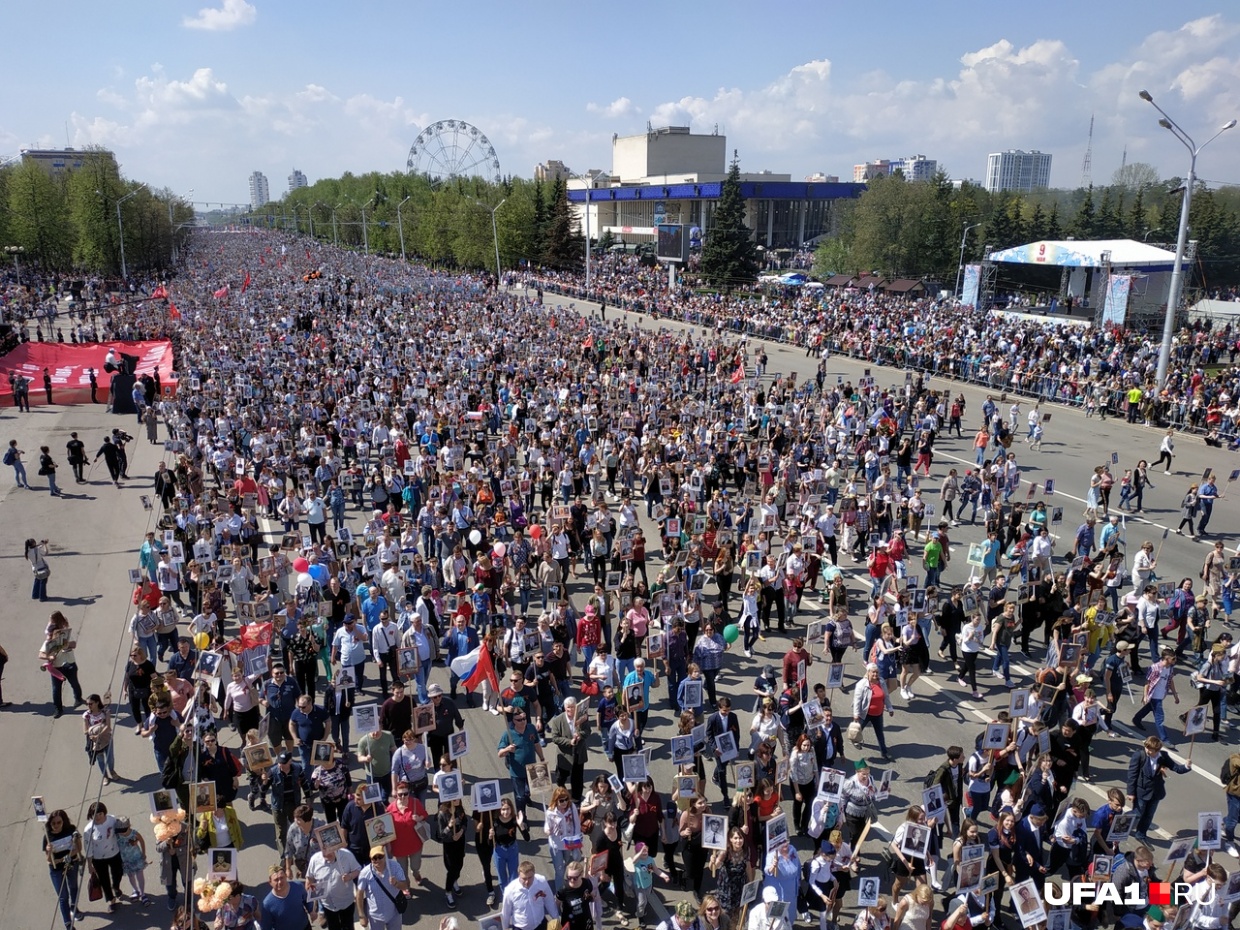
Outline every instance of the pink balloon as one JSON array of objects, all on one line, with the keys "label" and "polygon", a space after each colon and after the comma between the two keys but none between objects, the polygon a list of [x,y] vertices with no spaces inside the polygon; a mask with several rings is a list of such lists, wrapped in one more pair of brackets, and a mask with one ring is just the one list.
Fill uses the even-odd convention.
[{"label": "pink balloon", "polygon": [[303,573],[307,572],[310,563],[303,557],[294,558],[292,565],[295,572],[299,573]]}]

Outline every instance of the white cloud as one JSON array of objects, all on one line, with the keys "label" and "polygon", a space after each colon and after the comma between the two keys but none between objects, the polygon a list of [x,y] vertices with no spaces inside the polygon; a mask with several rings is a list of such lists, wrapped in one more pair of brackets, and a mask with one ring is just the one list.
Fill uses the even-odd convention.
[{"label": "white cloud", "polygon": [[586,107],[588,113],[599,114],[612,119],[635,115],[641,112],[635,105],[631,99],[626,96],[622,96],[608,104],[602,105],[591,102]]},{"label": "white cloud", "polygon": [[1218,125],[1240,112],[1240,56],[1235,51],[1240,25],[1217,15],[1188,22],[1179,29],[1151,34],[1118,62],[1087,66],[1092,56],[1060,39],[1042,38],[1020,46],[1004,38],[961,55],[956,73],[912,81],[884,70],[842,77],[829,59],[798,64],[759,88],[721,88],[712,96],[687,96],[657,103],[649,108],[654,125],[692,125],[696,131],[710,131],[715,124],[729,136],[729,148],[739,148],[745,170],[764,168],[798,174],[816,169],[847,176],[850,165],[862,159],[926,153],[958,177],[981,177],[987,152],[1003,148],[1041,149],[1055,155],[1053,183],[1076,185],[1091,114],[1095,116],[1094,176],[1105,181],[1125,144],[1148,160],[1168,151],[1137,91],[1144,87],[1173,101],[1182,126]]},{"label": "white cloud", "polygon": [[257,16],[257,8],[244,0],[224,0],[221,8],[206,7],[201,9],[195,17],[184,17],[182,24],[187,28],[209,31],[228,31],[253,24]]}]

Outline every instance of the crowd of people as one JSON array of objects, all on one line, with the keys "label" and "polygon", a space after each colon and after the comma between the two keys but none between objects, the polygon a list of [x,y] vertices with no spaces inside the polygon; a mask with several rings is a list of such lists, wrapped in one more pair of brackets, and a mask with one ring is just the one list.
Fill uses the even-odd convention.
[{"label": "crowd of people", "polygon": [[[145,859],[158,859],[160,885],[177,926],[396,928],[410,915],[452,911],[479,885],[502,930],[648,925],[667,897],[666,930],[788,930],[794,923],[868,930],[986,927],[1227,927],[1240,881],[1219,863],[1240,818],[1240,754],[1223,774],[1227,813],[1171,861],[1193,892],[1179,909],[1151,904],[1153,818],[1182,763],[1170,755],[1162,701],[1190,679],[1200,687],[1193,721],[1216,736],[1235,693],[1240,647],[1224,629],[1238,575],[1221,542],[1201,566],[1205,585],[1156,583],[1152,543],[1125,552],[1102,469],[1066,560],[1051,549],[1063,515],[1020,494],[1015,447],[1041,429],[1017,404],[966,413],[964,396],[912,372],[902,388],[825,380],[827,346],[913,369],[907,353],[1018,368],[1031,379],[1143,380],[1150,356],[1126,335],[986,322],[964,310],[906,306],[863,294],[811,310],[659,298],[660,314],[713,322],[714,331],[675,332],[580,316],[545,299],[546,279],[507,287],[267,234],[201,234],[168,290],[180,311],[169,321],[166,300],[109,304],[90,312],[101,334],[172,338],[177,390],[146,398],[164,440],[125,638],[132,641],[118,696],[79,693],[70,620],[53,613],[42,652],[57,703],[70,680],[101,785],[117,777],[114,737],[122,726],[151,743],[151,758],[118,761],[150,790],[151,838],[129,820],[94,802],[79,825],[63,808],[49,813],[44,846],[63,924],[71,928],[90,884],[110,911],[128,896],[146,906]],[[958,701],[982,697],[978,662],[992,659],[990,696],[1008,703],[922,772],[889,782],[901,763],[883,728],[893,715],[929,712],[928,673]],[[1151,715],[1158,735],[1133,745],[1126,778],[1094,806],[1074,787],[1095,781],[1089,745],[1114,722],[1135,675],[1146,679],[1135,726]],[[767,376],[765,351],[740,337],[758,311],[816,356],[817,377]],[[1043,898],[1047,878],[1136,887],[1122,902],[1057,908]],[[268,875],[239,875],[236,856],[268,815],[274,832]],[[978,464],[962,473],[935,463],[934,448],[968,423]],[[1140,506],[1149,466],[1135,461],[1114,508]],[[460,771],[467,753],[496,755],[508,777],[494,780]],[[1198,382],[1192,397],[1233,404],[1226,377]],[[877,810],[896,799],[905,811],[895,831],[884,831]],[[26,549],[39,593],[46,550],[31,538]],[[1039,669],[1015,682],[1009,656],[1018,650]],[[489,714],[504,731],[494,745],[478,745]],[[422,871],[434,854],[446,873],[436,888]],[[1179,349],[1195,358],[1214,343],[1205,335]]]},{"label": "crowd of people", "polygon": [[804,347],[807,351],[840,353],[881,365],[962,379],[1002,391],[1083,407],[1148,425],[1171,425],[1203,435],[1211,444],[1235,444],[1240,426],[1240,369],[1236,365],[1240,334],[1231,323],[1196,323],[1175,335],[1168,382],[1160,387],[1154,384],[1160,333],[1091,325],[1087,321],[995,314],[950,300],[887,293],[874,289],[741,288],[728,295],[693,292],[687,286],[669,295],[662,268],[646,268],[629,256],[609,256],[594,268],[589,289],[578,272],[511,272],[508,280],[539,288],[546,293],[605,300],[607,304]]}]

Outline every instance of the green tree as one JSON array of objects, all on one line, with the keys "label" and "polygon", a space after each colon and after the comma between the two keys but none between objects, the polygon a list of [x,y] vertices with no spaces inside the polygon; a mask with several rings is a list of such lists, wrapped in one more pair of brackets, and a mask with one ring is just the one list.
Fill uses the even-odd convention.
[{"label": "green tree", "polygon": [[547,226],[542,255],[543,264],[555,268],[576,268],[584,261],[585,240],[569,205],[566,186],[559,177],[553,185],[551,197],[552,201],[550,217]]},{"label": "green tree", "polygon": [[1145,201],[1145,187],[1140,187],[1136,189],[1136,194],[1125,223],[1125,233],[1128,237],[1145,242],[1147,234],[1150,230],[1150,224]]},{"label": "green tree", "polygon": [[1047,218],[1045,235],[1045,239],[1052,241],[1061,239],[1063,234],[1059,218],[1059,207],[1058,203],[1053,203]]},{"label": "green tree", "polygon": [[35,262],[47,271],[70,267],[73,249],[73,236],[69,216],[67,192],[63,177],[53,177],[35,163],[22,163],[14,170],[8,188],[8,204],[10,216],[10,232],[13,243],[24,248],[28,261]]},{"label": "green tree", "polygon": [[1084,240],[1096,238],[1097,220],[1093,195],[1093,189],[1092,184],[1085,193],[1085,195],[1069,228],[1073,236],[1078,239]]},{"label": "green tree", "polygon": [[821,240],[815,251],[812,273],[822,281],[834,274],[849,274],[857,271],[852,255],[851,236],[839,235]]},{"label": "green tree", "polygon": [[926,220],[934,193],[928,184],[910,184],[899,174],[890,177],[878,176],[869,182],[857,205],[854,218],[855,230],[852,254],[858,268],[877,271],[889,275],[917,274],[917,256],[926,239]]},{"label": "green tree", "polygon": [[1046,234],[1047,228],[1047,221],[1046,214],[1041,203],[1036,203],[1027,225],[1027,230],[1028,236],[1031,241],[1040,241],[1048,238]]},{"label": "green tree", "polygon": [[752,283],[757,277],[760,267],[756,245],[745,221],[745,209],[740,183],[739,161],[735,153],[728,173],[722,185],[721,195],[703,245],[700,268],[702,276],[710,285],[727,289]]}]

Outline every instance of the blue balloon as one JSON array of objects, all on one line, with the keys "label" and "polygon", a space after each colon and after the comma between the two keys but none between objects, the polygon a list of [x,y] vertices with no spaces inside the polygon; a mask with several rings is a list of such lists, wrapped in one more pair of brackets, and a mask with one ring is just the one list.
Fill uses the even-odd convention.
[{"label": "blue balloon", "polygon": [[313,579],[321,585],[325,585],[329,582],[330,575],[328,567],[325,565],[315,563],[310,566],[308,572]]}]

